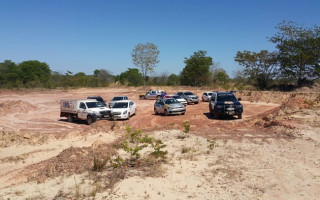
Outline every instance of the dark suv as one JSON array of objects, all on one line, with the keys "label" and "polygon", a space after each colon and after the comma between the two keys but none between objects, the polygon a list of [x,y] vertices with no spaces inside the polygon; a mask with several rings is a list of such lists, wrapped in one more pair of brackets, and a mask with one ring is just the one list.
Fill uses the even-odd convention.
[{"label": "dark suv", "polygon": [[106,103],[103,99],[102,97],[98,96],[88,96],[87,99],[95,99],[100,102],[106,107],[107,107]]},{"label": "dark suv", "polygon": [[238,116],[238,119],[242,119],[243,107],[241,103],[240,102],[241,98],[236,98],[234,94],[234,92],[213,92],[211,98],[210,97],[209,109],[210,115],[214,117],[216,119],[220,117],[221,115],[234,116]]}]

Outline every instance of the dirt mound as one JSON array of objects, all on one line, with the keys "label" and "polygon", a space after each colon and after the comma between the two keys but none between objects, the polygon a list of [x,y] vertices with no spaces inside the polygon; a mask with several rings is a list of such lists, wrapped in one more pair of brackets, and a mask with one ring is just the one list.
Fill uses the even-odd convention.
[{"label": "dirt mound", "polygon": [[45,181],[46,179],[63,175],[67,175],[68,176],[74,174],[80,174],[89,171],[93,169],[95,159],[104,159],[108,160],[111,156],[115,154],[114,148],[109,144],[102,143],[91,147],[81,147],[83,148],[75,147],[71,147],[64,150],[55,157],[49,159],[35,164],[30,166],[23,171],[19,176],[27,177],[28,181],[33,181],[35,180],[40,183]]},{"label": "dirt mound", "polygon": [[27,102],[19,100],[15,101],[9,101],[2,103],[0,103],[0,112],[3,113],[23,113],[27,112],[31,110],[35,110],[37,107]]},{"label": "dirt mound", "polygon": [[309,108],[313,105],[304,99],[300,98],[292,98],[285,102],[280,106],[268,111],[261,114],[255,117],[255,120],[252,120],[252,123],[256,126],[262,126],[266,128],[278,126],[281,126],[289,129],[293,129],[296,127],[292,124],[290,124],[290,120],[288,118],[290,115],[302,109],[307,109]]}]

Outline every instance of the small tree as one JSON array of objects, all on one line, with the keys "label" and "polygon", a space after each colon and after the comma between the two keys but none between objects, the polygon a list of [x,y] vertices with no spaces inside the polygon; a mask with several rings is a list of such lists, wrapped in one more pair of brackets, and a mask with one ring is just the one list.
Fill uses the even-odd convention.
[{"label": "small tree", "polygon": [[268,82],[274,78],[278,73],[278,67],[277,54],[276,52],[272,52],[270,53],[266,50],[262,50],[258,53],[244,50],[243,52],[238,51],[236,57],[235,56],[235,61],[239,63],[239,65],[244,66],[244,73],[249,79],[254,81],[260,89],[265,89],[267,86]]},{"label": "small tree", "polygon": [[158,49],[158,47],[152,43],[148,43],[148,42],[145,44],[140,44],[136,45],[132,52],[132,60],[135,66],[136,66],[141,70],[144,81],[144,85],[145,87],[146,78],[149,72],[153,72],[155,67],[156,67],[156,64],[159,63],[158,57],[160,52]]},{"label": "small tree", "polygon": [[121,84],[126,84],[127,82],[129,86],[137,86],[142,85],[143,81],[143,78],[141,73],[139,73],[138,69],[134,68],[128,68],[128,70],[120,74],[120,80]]}]

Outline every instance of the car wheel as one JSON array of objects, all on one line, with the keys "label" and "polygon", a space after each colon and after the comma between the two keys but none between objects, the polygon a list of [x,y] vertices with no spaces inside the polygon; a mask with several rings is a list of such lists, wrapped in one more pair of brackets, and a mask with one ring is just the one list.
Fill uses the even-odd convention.
[{"label": "car wheel", "polygon": [[135,110],[134,115],[136,115],[137,111],[136,107]]},{"label": "car wheel", "polygon": [[71,123],[73,122],[73,118],[72,114],[69,114],[67,117],[67,121]]},{"label": "car wheel", "polygon": [[87,124],[90,125],[93,123],[93,119],[92,116],[87,116]]},{"label": "car wheel", "polygon": [[129,111],[127,119],[129,119],[131,114],[130,113]]},{"label": "car wheel", "polygon": [[157,115],[158,113],[156,108],[154,108],[154,114]]},{"label": "car wheel", "polygon": [[184,112],[182,113],[181,114],[181,115],[185,115],[185,112]]},{"label": "car wheel", "polygon": [[238,117],[238,119],[242,119],[242,114],[239,114]]},{"label": "car wheel", "polygon": [[169,113],[168,112],[166,108],[164,111],[164,115],[167,116],[168,116]]},{"label": "car wheel", "polygon": [[218,119],[219,118],[219,114],[215,113],[213,113],[213,117],[214,119]]},{"label": "car wheel", "polygon": [[202,98],[203,103],[204,101],[204,99]]}]

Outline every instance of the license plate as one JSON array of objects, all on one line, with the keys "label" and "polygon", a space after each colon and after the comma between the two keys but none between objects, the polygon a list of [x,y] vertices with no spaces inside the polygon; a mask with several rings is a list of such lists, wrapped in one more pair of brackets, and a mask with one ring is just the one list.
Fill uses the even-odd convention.
[{"label": "license plate", "polygon": [[110,117],[110,115],[104,115],[104,118],[106,118]]},{"label": "license plate", "polygon": [[230,115],[234,115],[235,112],[233,111],[229,111],[228,114]]},{"label": "license plate", "polygon": [[227,108],[228,111],[233,111],[235,109],[233,108]]}]

